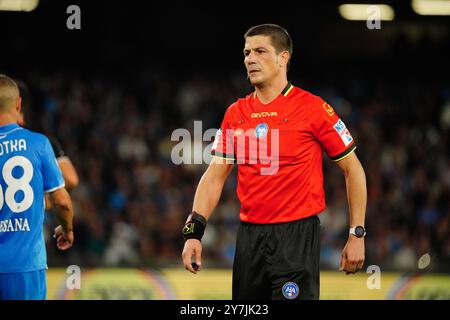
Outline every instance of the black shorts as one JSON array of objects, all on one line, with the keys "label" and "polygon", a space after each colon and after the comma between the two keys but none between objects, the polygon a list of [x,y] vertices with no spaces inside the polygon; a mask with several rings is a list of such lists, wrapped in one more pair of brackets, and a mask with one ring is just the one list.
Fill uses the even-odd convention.
[{"label": "black shorts", "polygon": [[254,224],[242,222],[238,231],[236,243],[236,250],[233,268],[233,283],[232,296],[233,300],[265,299],[290,299],[315,300],[319,299],[320,279],[319,273],[320,253],[320,219],[315,215],[310,217],[291,222],[274,224]]}]

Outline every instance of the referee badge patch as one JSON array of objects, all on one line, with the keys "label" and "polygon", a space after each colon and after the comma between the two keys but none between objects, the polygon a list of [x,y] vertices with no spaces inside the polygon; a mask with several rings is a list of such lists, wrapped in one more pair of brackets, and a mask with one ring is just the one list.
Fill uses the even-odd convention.
[{"label": "referee badge patch", "polygon": [[283,296],[287,299],[294,299],[298,297],[299,293],[299,289],[298,285],[294,282],[288,282],[283,285],[282,290]]},{"label": "referee badge patch", "polygon": [[256,137],[259,138],[263,138],[267,135],[268,131],[268,125],[265,123],[261,123],[257,125],[254,132]]}]

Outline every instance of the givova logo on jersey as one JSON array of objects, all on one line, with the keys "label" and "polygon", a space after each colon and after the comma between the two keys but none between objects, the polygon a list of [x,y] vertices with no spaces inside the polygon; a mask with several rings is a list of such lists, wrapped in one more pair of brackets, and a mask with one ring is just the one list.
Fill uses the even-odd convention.
[{"label": "givova logo on jersey", "polygon": [[334,126],[334,128],[341,138],[345,146],[348,146],[353,140],[353,139],[350,133],[346,127],[343,121],[339,119]]}]

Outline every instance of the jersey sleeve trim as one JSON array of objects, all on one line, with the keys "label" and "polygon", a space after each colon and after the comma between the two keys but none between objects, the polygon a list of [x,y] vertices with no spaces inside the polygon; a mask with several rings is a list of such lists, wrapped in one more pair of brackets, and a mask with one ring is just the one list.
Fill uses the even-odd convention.
[{"label": "jersey sleeve trim", "polygon": [[349,155],[356,149],[356,145],[354,145],[352,146],[343,152],[333,157],[330,157],[330,159],[336,162],[341,160],[345,158]]},{"label": "jersey sleeve trim", "polygon": [[43,191],[46,193],[50,193],[62,188],[65,187],[65,183],[62,184],[62,185],[46,190]]},{"label": "jersey sleeve trim", "polygon": [[224,154],[219,152],[213,151],[211,155],[213,157],[229,160],[235,160],[234,156],[232,155]]}]

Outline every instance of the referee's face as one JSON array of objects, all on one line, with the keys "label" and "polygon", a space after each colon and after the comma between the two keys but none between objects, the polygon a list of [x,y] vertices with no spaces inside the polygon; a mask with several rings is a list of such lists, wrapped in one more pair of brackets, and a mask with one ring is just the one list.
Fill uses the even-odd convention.
[{"label": "referee's face", "polygon": [[259,86],[268,82],[277,77],[278,73],[282,71],[281,67],[279,63],[279,58],[274,47],[271,42],[270,36],[260,35],[247,37],[245,40],[244,55],[244,63],[247,70],[247,75],[252,85]]}]

